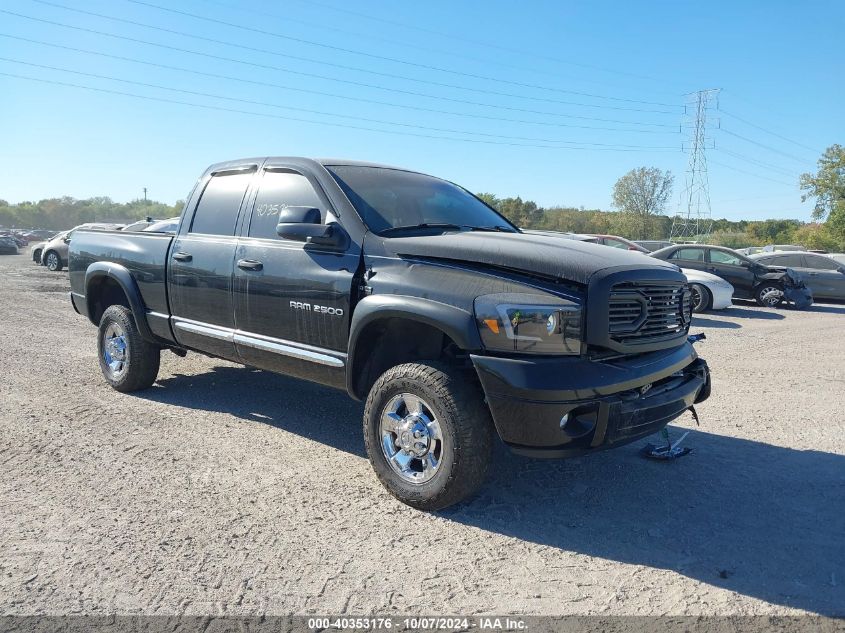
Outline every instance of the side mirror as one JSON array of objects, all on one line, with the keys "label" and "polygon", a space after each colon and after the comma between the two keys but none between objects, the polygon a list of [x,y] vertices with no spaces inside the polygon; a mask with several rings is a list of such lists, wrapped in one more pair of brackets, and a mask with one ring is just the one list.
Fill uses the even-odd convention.
[{"label": "side mirror", "polygon": [[841,266],[838,268],[838,272],[845,274],[845,266]]},{"label": "side mirror", "polygon": [[296,206],[285,207],[280,212],[277,227],[277,234],[283,238],[323,246],[336,247],[342,245],[343,235],[339,228],[332,224],[327,225],[323,224],[320,210],[312,207]]}]

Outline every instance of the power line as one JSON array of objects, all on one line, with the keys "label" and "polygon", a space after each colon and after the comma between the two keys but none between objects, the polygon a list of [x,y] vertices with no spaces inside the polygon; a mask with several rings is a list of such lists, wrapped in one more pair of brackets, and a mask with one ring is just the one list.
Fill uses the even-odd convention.
[{"label": "power line", "polygon": [[768,163],[733,151],[721,148],[717,148],[717,151],[754,165],[776,171],[782,174],[782,175],[790,177],[795,175],[794,170],[791,170]]},{"label": "power line", "polygon": [[[172,34],[297,60],[396,79],[483,94],[581,107],[660,114],[675,114],[664,110],[636,108],[575,102],[503,92],[466,86],[458,84],[452,84],[381,72],[373,70],[263,49],[197,35],[176,30],[76,8],[44,0],[32,0],[33,2],[99,18]],[[132,0],[126,1],[165,11],[183,15],[257,33],[314,45],[349,53],[355,51],[302,39],[243,26],[169,8]],[[404,63],[470,77],[481,78],[524,87],[539,87],[513,82],[489,78],[416,64],[409,62]],[[612,97],[604,97],[571,91],[557,90],[591,97],[611,99],[622,101],[628,100]],[[370,55],[380,59],[393,59]]]},{"label": "power line", "polygon": [[754,177],[770,181],[779,184],[787,186],[793,186],[788,183],[765,176],[737,168],[726,164],[711,160],[710,163],[736,172],[745,174]]},{"label": "power line", "polygon": [[749,138],[730,131],[724,128],[720,128],[721,132],[729,135],[746,142],[770,151],[792,159],[798,162],[804,163],[806,164],[807,160],[799,158],[791,154],[784,152],[772,147],[758,142]]},{"label": "power line", "polygon": [[[479,57],[462,52],[445,50],[421,45],[407,40],[392,39],[377,35],[344,29],[324,23],[319,23],[295,17],[289,14],[284,15],[267,11],[259,10],[249,6],[229,4],[220,0],[203,0],[207,3],[242,13],[247,13],[282,20],[289,23],[295,23],[323,30],[328,30],[361,39],[365,38],[373,41],[386,43],[391,45],[414,49],[425,52],[460,58],[489,65],[493,64],[500,67],[538,74],[552,76],[557,80],[564,78],[600,85],[608,85],[607,82],[542,70],[538,68],[518,65],[488,58]],[[656,102],[644,102],[656,105],[663,105]],[[453,40],[452,36],[442,35]]]},{"label": "power line", "polygon": [[3,37],[49,47],[123,61],[205,77],[299,92],[372,104],[440,114],[452,115],[474,119],[483,119],[492,121],[591,130],[656,134],[676,134],[675,130],[671,132],[655,130],[617,128],[613,127],[593,126],[543,121],[534,121],[430,108],[351,96],[285,85],[202,71],[101,52],[31,39],[0,32],[0,37]]},{"label": "power line", "polygon": [[545,149],[596,151],[631,151],[638,152],[642,149],[623,149],[599,147],[567,147],[561,146],[528,144],[479,139],[460,138],[382,129],[286,116],[191,102],[126,92],[66,82],[45,79],[10,73],[0,72],[0,76],[26,80],[45,84],[76,88],[90,91],[123,96],[150,101],[181,105],[217,111],[312,124],[381,133],[449,141]]},{"label": "power line", "polygon": [[137,81],[65,68],[40,64],[0,56],[1,61],[93,78],[190,95],[224,100],[233,102],[294,111],[317,115],[334,117],[370,123],[416,129],[440,133],[459,134],[520,141],[537,142],[547,144],[559,144],[596,147],[658,150],[675,150],[671,147],[612,144],[512,136],[434,127],[375,119],[283,105],[216,94],[169,87],[158,84]]},{"label": "power line", "polygon": [[[565,64],[592,70],[598,70],[603,72],[666,84],[665,80],[661,80],[650,76],[627,72],[573,61],[504,46],[498,44],[471,39],[461,36],[464,41],[474,43],[479,45],[504,51]],[[299,0],[300,2],[322,7],[334,11],[340,12],[391,25],[425,32],[449,39],[453,39],[457,37],[417,25],[413,25],[335,6],[314,0]]]},{"label": "power line", "polygon": [[[610,99],[618,101],[677,108],[675,104],[670,104],[642,101],[585,93],[577,93],[567,90],[533,84],[529,84],[435,66],[391,57],[324,43],[238,24],[168,7],[162,6],[142,0],[125,0],[131,3],[196,19],[245,31],[310,45],[331,50],[409,66],[474,79],[478,79],[511,85],[523,88],[528,88],[588,96],[593,98]],[[672,112],[626,108],[614,108],[634,111],[673,114]],[[500,93],[500,96],[518,97],[518,95]],[[32,0],[46,4],[53,4],[42,0]],[[613,107],[593,105],[588,107]],[[535,99],[532,97],[519,96],[522,98]]]},{"label": "power line", "polygon": [[758,130],[795,145],[818,154],[823,152],[793,140],[760,126],[725,110],[720,107],[719,111],[724,114]]},{"label": "power line", "polygon": [[584,116],[521,108],[499,104],[492,104],[423,93],[360,82],[293,70],[287,68],[216,55],[130,37],[78,26],[74,26],[1,9],[1,13],[51,25],[125,41],[133,42],[164,49],[203,57],[220,61],[225,61],[263,69],[286,73],[356,86],[380,90],[392,93],[438,100],[454,103],[546,116],[620,124],[670,128],[675,128],[675,125]]}]

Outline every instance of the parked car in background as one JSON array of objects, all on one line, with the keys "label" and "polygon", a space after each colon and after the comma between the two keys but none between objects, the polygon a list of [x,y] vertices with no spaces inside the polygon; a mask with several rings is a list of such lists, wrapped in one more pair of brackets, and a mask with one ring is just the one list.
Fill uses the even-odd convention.
[{"label": "parked car in background", "polygon": [[681,268],[688,280],[692,296],[691,301],[693,312],[698,313],[705,312],[709,310],[719,310],[731,307],[734,288],[728,281],[716,275],[691,268]]},{"label": "parked car in background", "polygon": [[44,247],[50,242],[67,234],[68,230],[60,233],[55,234],[51,237],[43,241],[37,242],[30,246],[30,257],[35,263],[41,265],[42,263],[42,255],[44,251]]},{"label": "parked car in background", "polygon": [[747,248],[735,249],[738,253],[742,255],[749,256],[763,251],[763,247],[745,247]]},{"label": "parked car in background", "polygon": [[782,303],[784,287],[794,284],[784,268],[774,268],[746,257],[729,248],[705,245],[674,245],[651,253],[652,257],[673,262],[679,266],[711,273],[728,281],[734,288],[734,293],[737,298],[754,299],[760,305],[774,307]]},{"label": "parked car in background", "polygon": [[178,227],[180,218],[178,216],[173,218],[157,221],[144,228],[143,231],[148,232],[175,233]]},{"label": "parked car in background", "polygon": [[845,265],[845,253],[829,253],[827,256],[841,264]]},{"label": "parked car in background", "polygon": [[756,262],[770,266],[787,267],[796,271],[811,290],[815,299],[826,299],[845,300],[845,264],[827,255],[796,251],[790,252],[763,253],[750,257]]},{"label": "parked car in background", "polygon": [[768,252],[787,251],[791,252],[798,251],[806,251],[807,249],[801,246],[795,245],[775,244],[771,244],[763,247],[761,252],[770,253]]},{"label": "parked car in background", "polygon": [[0,254],[18,254],[18,246],[16,242],[12,237],[8,236],[0,236]]},{"label": "parked car in background", "polygon": [[593,234],[592,236],[596,238],[596,243],[617,248],[645,253],[651,252],[649,250],[628,239],[617,236],[600,234]]},{"label": "parked car in background", "polygon": [[137,231],[142,231],[156,221],[149,217],[144,220],[140,220],[129,224],[125,226],[122,230],[130,232]]},{"label": "parked car in background", "polygon": [[561,238],[575,240],[590,243],[597,243],[596,237],[592,235],[558,231],[533,229],[519,229],[523,234],[540,236]]},{"label": "parked car in background", "polygon": [[634,243],[649,252],[653,252],[666,247],[674,245],[673,242],[664,240],[634,240]]},{"label": "parked car in background", "polygon": [[100,230],[120,230],[124,225],[111,223],[88,223],[77,226],[68,231],[61,233],[50,240],[44,245],[40,259],[40,263],[52,271],[60,271],[67,265],[68,259],[68,246],[75,231],[81,228]]}]

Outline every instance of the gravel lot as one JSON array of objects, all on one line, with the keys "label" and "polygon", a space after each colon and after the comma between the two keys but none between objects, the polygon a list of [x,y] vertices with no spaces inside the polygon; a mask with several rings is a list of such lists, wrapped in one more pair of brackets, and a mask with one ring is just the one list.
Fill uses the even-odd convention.
[{"label": "gravel lot", "polygon": [[674,464],[649,462],[636,455],[641,443],[569,462],[528,460],[498,449],[490,481],[472,503],[431,515],[400,505],[381,488],[364,456],[360,406],[337,391],[191,354],[184,360],[165,352],[158,383],[148,391],[126,396],[108,389],[97,366],[95,329],[69,306],[67,273],[51,273],[22,256],[0,256],[0,614],[122,613],[149,614],[424,613],[607,614],[845,614],[845,306],[820,305],[807,312],[762,309],[749,304],[696,319],[694,331],[705,331],[709,339],[698,346],[714,372],[713,397],[700,406],[701,428],[687,415],[673,427],[692,430],[686,442],[695,452]]}]

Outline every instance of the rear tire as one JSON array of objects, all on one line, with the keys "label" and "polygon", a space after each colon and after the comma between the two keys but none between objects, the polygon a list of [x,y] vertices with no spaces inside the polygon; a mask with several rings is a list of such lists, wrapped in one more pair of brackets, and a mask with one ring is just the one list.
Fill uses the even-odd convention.
[{"label": "rear tire", "polygon": [[374,384],[368,396],[364,414],[364,436],[369,459],[381,483],[400,501],[419,510],[435,511],[459,502],[473,495],[483,483],[491,458],[493,438],[493,424],[479,385],[450,366],[426,362],[399,365],[388,370]]},{"label": "rear tire", "polygon": [[[755,299],[758,305],[765,307],[779,307],[783,302],[783,286],[778,283],[765,282],[760,284],[755,291]],[[771,292],[777,292],[780,294],[775,298],[770,295]]]},{"label": "rear tire", "polygon": [[54,272],[61,271],[63,267],[63,264],[59,255],[54,251],[48,251],[43,259],[46,266],[49,270]]},{"label": "rear tire", "polygon": [[701,284],[694,283],[689,286],[692,294],[692,309],[693,313],[698,313],[705,312],[711,308],[712,304],[712,296],[708,288],[707,288]]},{"label": "rear tire", "polygon": [[116,390],[122,392],[132,392],[150,387],[155,381],[159,370],[160,358],[160,348],[141,337],[131,311],[123,305],[111,305],[103,314],[99,325],[98,340],[99,364],[106,381]]}]

